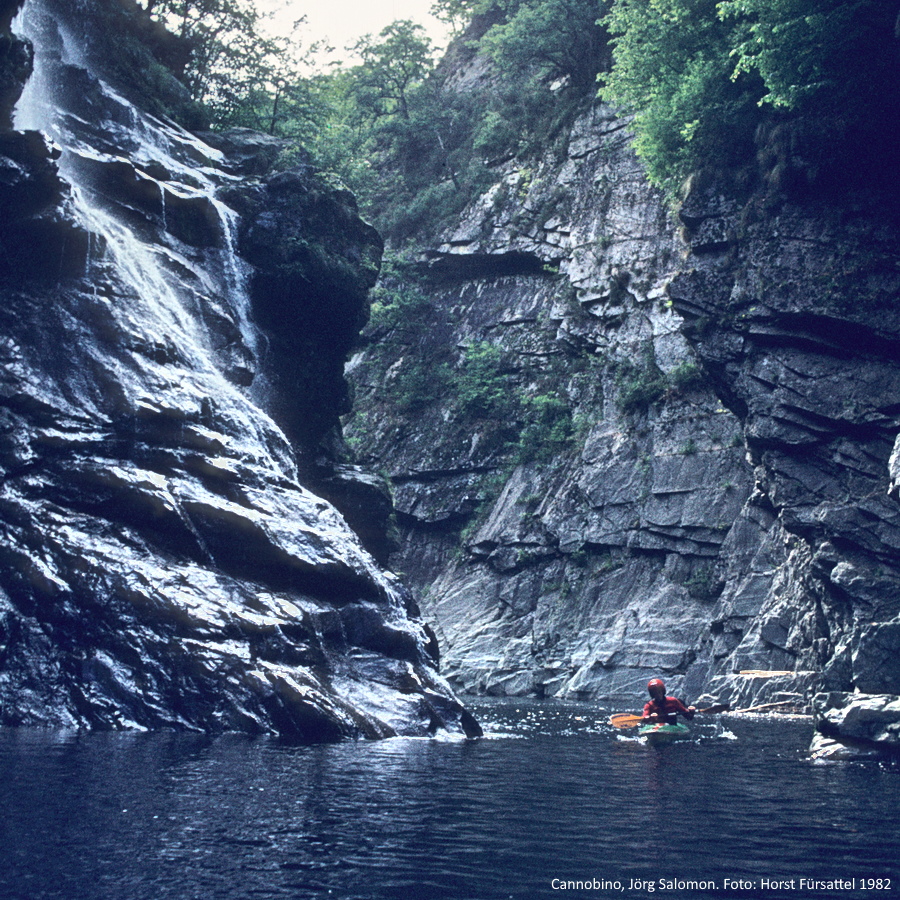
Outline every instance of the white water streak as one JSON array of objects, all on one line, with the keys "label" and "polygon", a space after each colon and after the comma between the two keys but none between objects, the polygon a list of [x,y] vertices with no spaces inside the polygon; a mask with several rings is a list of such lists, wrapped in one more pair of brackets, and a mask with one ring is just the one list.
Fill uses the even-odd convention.
[{"label": "white water streak", "polygon": [[[38,0],[28,0],[12,26],[14,31],[30,38],[35,48],[35,67],[16,107],[14,123],[17,130],[41,131],[62,148],[58,171],[72,185],[75,213],[87,231],[100,237],[91,241],[87,278],[102,279],[102,263],[111,263],[139,301],[142,309],[126,311],[122,324],[126,331],[146,338],[188,340],[205,359],[205,370],[217,369],[215,355],[198,312],[197,290],[223,300],[233,316],[246,346],[255,354],[259,334],[251,322],[247,269],[236,253],[236,214],[214,195],[229,177],[216,167],[223,155],[176,126],[145,115],[101,81],[103,95],[130,118],[128,134],[139,145],[127,155],[115,157],[87,146],[65,126],[70,116],[58,109],[54,65],[88,67],[80,44],[62,24],[52,20]],[[85,158],[100,164],[123,161],[132,163],[142,178],[159,184],[162,236],[166,227],[166,194],[207,203],[217,216],[220,245],[198,264],[168,236],[168,247],[144,240],[83,183],[77,163]],[[142,170],[165,171],[168,177],[162,182]],[[191,271],[196,284],[192,287],[185,285],[184,270]]]}]

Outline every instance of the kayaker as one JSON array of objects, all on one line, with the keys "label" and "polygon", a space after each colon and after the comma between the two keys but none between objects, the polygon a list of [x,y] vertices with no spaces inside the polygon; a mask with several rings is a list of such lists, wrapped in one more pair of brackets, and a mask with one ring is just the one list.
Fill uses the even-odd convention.
[{"label": "kayaker", "polygon": [[652,699],[644,707],[642,717],[651,723],[657,723],[676,724],[679,713],[689,720],[694,719],[695,707],[691,706],[687,707],[678,699],[672,696],[666,696],[665,685],[661,679],[652,679],[648,684],[648,690]]}]

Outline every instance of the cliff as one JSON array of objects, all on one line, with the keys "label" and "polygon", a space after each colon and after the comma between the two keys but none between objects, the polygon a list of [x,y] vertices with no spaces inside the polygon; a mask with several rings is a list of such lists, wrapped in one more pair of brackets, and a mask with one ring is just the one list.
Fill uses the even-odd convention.
[{"label": "cliff", "polygon": [[[641,696],[648,677],[663,672],[677,689],[700,692],[714,663],[708,640],[728,560],[750,526],[734,527],[754,486],[739,422],[715,396],[685,335],[666,289],[683,261],[683,246],[663,199],[648,183],[630,148],[630,133],[614,111],[599,104],[577,122],[564,147],[526,169],[509,163],[497,185],[468,210],[462,223],[437,246],[425,249],[424,311],[384,333],[371,333],[372,347],[350,365],[363,425],[352,419],[347,434],[358,437],[367,463],[386,465],[394,483],[398,520],[406,538],[395,564],[428,594],[424,602],[443,647],[445,673],[468,691],[582,697]],[[418,358],[444,362],[458,376],[435,402],[399,415],[390,411],[399,383]],[[506,402],[493,408],[459,403],[459,381],[470,382],[466,349],[486,345],[497,349],[494,371],[478,374],[486,392],[494,380]]]},{"label": "cliff", "polygon": [[[436,672],[434,643],[407,589],[373,557],[325,492],[346,503],[349,519],[367,496],[384,505],[377,479],[365,477],[328,452],[347,399],[341,368],[364,315],[380,261],[382,241],[358,216],[352,197],[331,187],[308,166],[275,173],[280,144],[245,132],[196,138],[163,116],[186,98],[159,60],[170,66],[176,51],[132,2],[73,4],[57,0],[2,4],[0,144],[0,274],[3,372],[0,393],[0,724],[108,728],[177,728],[271,732],[306,741],[455,731],[476,734],[479,729]],[[158,106],[149,112],[134,104],[151,93]],[[138,78],[127,59],[143,61]]]},{"label": "cliff", "polygon": [[349,368],[358,407],[347,428],[364,461],[391,474],[402,541],[393,561],[419,590],[444,652],[445,674],[464,690],[494,694],[620,699],[641,697],[648,677],[662,675],[676,692],[741,705],[765,701],[807,708],[815,694],[822,723],[858,692],[890,698],[900,692],[896,652],[900,525],[897,501],[899,278],[897,220],[874,193],[827,184],[800,196],[741,196],[727,178],[697,180],[676,212],[649,185],[631,148],[628,120],[598,102],[541,158],[498,165],[496,182],[437,240],[418,248],[418,285],[412,296],[385,280],[387,315],[376,316]]}]

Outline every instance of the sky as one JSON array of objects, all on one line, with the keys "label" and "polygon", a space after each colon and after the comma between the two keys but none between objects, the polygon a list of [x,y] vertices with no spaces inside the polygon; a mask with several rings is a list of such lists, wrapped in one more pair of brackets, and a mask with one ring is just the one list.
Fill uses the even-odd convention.
[{"label": "sky", "polygon": [[423,26],[435,45],[442,47],[446,44],[446,27],[429,13],[433,0],[256,0],[262,9],[280,9],[276,19],[288,26],[294,20],[304,15],[308,23],[299,31],[304,44],[308,45],[316,41],[328,39],[337,51],[333,58],[344,60],[352,58],[343,51],[345,47],[367,33],[375,35],[392,22],[399,19],[409,19]]}]

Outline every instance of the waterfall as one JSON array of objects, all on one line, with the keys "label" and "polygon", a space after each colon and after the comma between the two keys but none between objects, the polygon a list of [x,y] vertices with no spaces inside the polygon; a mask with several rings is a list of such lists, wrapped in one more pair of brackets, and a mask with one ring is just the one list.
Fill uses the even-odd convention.
[{"label": "waterfall", "polygon": [[[136,305],[127,311],[123,329],[139,341],[189,344],[194,358],[204,360],[203,369],[211,374],[229,366],[220,358],[223,340],[210,332],[208,318],[197,308],[211,298],[218,311],[234,321],[250,370],[260,338],[250,319],[247,267],[236,254],[236,215],[216,194],[235,180],[218,167],[223,154],[171,123],[145,114],[94,74],[78,41],[42,0],[27,0],[12,27],[35,46],[35,69],[17,105],[14,123],[17,130],[40,131],[60,147],[59,173],[71,186],[75,217],[92,237],[85,278],[96,285],[110,265],[131,289]],[[101,125],[112,133],[112,140],[91,141],[100,123],[88,121],[66,85],[78,70],[95,80],[108,120]],[[157,209],[143,199],[145,221],[135,222],[134,201],[120,199],[117,179],[139,191],[152,185]],[[185,210],[191,228],[202,227],[201,252],[190,244],[190,235],[178,235],[178,209]]]},{"label": "waterfall", "polygon": [[[4,632],[0,724],[36,723],[83,727],[167,727],[288,733],[310,741],[430,731],[439,720],[458,728],[463,710],[429,664],[421,625],[406,615],[411,606],[397,578],[380,568],[336,508],[301,484],[295,449],[266,410],[265,380],[256,376],[266,344],[250,319],[250,268],[237,252],[237,242],[264,218],[272,233],[288,228],[287,255],[324,227],[356,259],[377,246],[369,227],[304,171],[246,178],[228,168],[242,150],[228,156],[169,121],[146,113],[128,99],[142,92],[97,49],[112,35],[144,53],[130,4],[110,0],[27,0],[11,27],[35,46],[35,69],[16,107],[10,144],[22,162],[12,186],[0,183],[0,203],[11,196],[9,222],[1,222],[3,377],[0,381],[0,488],[0,619]],[[330,397],[334,350],[323,336],[323,357],[290,359],[292,331],[307,324],[296,310],[285,326],[288,361],[302,388],[304,375]],[[310,306],[306,281],[259,296],[278,328],[282,311]],[[302,202],[311,189],[323,202],[315,220],[306,219]],[[261,280],[279,268],[280,256],[252,261]],[[305,612],[330,621],[328,632],[304,624]],[[277,186],[285,184],[291,202],[279,206]],[[179,96],[161,75],[160,95]],[[344,277],[348,266],[338,254],[333,269]],[[315,390],[303,408],[318,412]],[[327,265],[320,276],[331,289]]]}]

